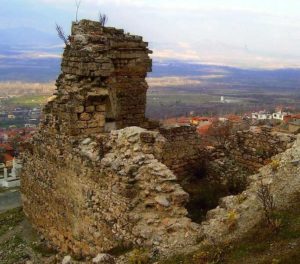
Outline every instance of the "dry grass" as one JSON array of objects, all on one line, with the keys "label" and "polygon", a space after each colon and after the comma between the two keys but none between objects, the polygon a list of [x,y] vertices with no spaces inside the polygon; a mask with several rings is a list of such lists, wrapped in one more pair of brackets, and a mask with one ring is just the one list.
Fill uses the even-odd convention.
[{"label": "dry grass", "polygon": [[46,83],[34,83],[14,82],[0,82],[0,91],[1,97],[4,96],[10,96],[31,95],[50,95],[54,92],[55,88],[55,86],[54,82]]}]

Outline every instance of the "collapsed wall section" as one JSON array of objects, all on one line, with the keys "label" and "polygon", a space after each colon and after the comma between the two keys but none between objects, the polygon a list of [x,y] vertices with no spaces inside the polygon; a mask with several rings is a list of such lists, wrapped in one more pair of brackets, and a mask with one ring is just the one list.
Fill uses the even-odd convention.
[{"label": "collapsed wall section", "polygon": [[50,241],[63,252],[71,252],[78,256],[93,256],[100,252],[107,252],[114,249],[136,246],[156,248],[158,253],[170,253],[175,249],[191,244],[195,244],[199,234],[198,225],[191,222],[184,207],[188,200],[188,195],[176,181],[176,176],[163,164],[156,159],[163,151],[165,140],[158,132],[153,132],[137,127],[131,127],[111,132],[108,137],[96,139],[87,138],[74,145],[69,143],[68,138],[58,136],[54,137],[46,133],[39,133],[23,156],[25,161],[21,188],[24,212],[36,228]]},{"label": "collapsed wall section", "polygon": [[272,132],[272,128],[268,127],[256,127],[255,129],[243,131],[239,131],[232,136],[226,146],[226,149],[230,158],[253,173],[263,166],[268,164],[273,156],[283,152],[287,149],[291,147],[296,138],[294,135],[284,133]]},{"label": "collapsed wall section", "polygon": [[206,221],[202,223],[202,228],[205,239],[214,245],[220,244],[224,245],[243,238],[249,231],[259,224],[262,220],[267,221],[263,206],[258,196],[258,192],[262,190],[262,186],[268,186],[270,193],[274,200],[275,209],[280,210],[288,208],[293,200],[299,196],[300,184],[300,139],[299,135],[291,148],[273,157],[277,161],[278,166],[275,168],[270,164],[259,169],[258,173],[249,177],[250,183],[247,189],[238,195],[226,197],[222,198],[218,207],[208,212]]},{"label": "collapsed wall section", "polygon": [[166,126],[164,127],[160,127],[159,131],[167,140],[165,145],[161,156],[161,160],[167,167],[171,169],[178,178],[179,181],[199,176],[200,167],[201,167],[200,139],[195,127],[191,126]]},{"label": "collapsed wall section", "polygon": [[275,132],[274,133],[270,127],[254,127],[249,130],[238,131],[232,135],[224,146],[219,146],[215,148],[207,148],[202,151],[202,158],[205,162],[204,167],[206,173],[206,177],[211,180],[219,182],[229,187],[231,193],[238,193],[246,187],[248,177],[252,174],[257,173],[260,168],[272,162],[272,157],[286,150],[291,147],[296,138],[294,135]]},{"label": "collapsed wall section", "polygon": [[[73,25],[70,43],[65,50],[62,65],[62,73],[57,81],[57,93],[45,107],[43,120],[39,131],[27,145],[23,154],[24,164],[21,180],[21,189],[24,212],[35,227],[56,247],[61,251],[79,256],[94,256],[101,252],[109,252],[115,249],[135,247],[149,247],[159,254],[171,254],[178,249],[196,244],[201,235],[212,241],[224,241],[228,237],[233,240],[253,227],[262,217],[263,212],[256,197],[257,187],[261,179],[272,186],[278,200],[278,205],[285,206],[290,198],[289,194],[299,192],[299,140],[291,150],[279,156],[280,162],[275,173],[269,166],[262,168],[260,175],[251,176],[252,182],[247,190],[238,196],[224,198],[221,205],[208,214],[208,221],[202,225],[202,230],[188,218],[185,206],[190,197],[176,181],[195,174],[200,161],[197,135],[192,127],[159,128],[155,132],[138,127],[126,127],[131,125],[147,126],[151,125],[145,117],[146,89],[145,76],[151,65],[151,61],[148,56],[147,44],[139,37],[127,35],[121,30],[101,27],[100,23],[84,20]],[[254,152],[253,147],[246,137],[239,137],[244,140],[233,141],[237,150],[233,155],[251,161],[251,166],[255,167],[256,162],[244,155],[249,150],[238,150],[244,143]],[[236,216],[236,229],[232,230],[228,217],[234,212]],[[256,142],[258,137],[254,136],[252,141]]]}]

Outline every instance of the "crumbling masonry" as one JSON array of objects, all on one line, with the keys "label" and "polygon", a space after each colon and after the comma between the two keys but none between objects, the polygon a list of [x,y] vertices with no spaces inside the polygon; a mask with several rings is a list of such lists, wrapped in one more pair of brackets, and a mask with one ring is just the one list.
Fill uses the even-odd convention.
[{"label": "crumbling masonry", "polygon": [[[147,84],[145,80],[147,72],[151,70],[151,62],[147,45],[140,37],[128,35],[121,30],[103,27],[97,22],[83,20],[73,25],[70,43],[65,49],[62,64],[62,72],[57,82],[57,93],[51,99],[44,109],[44,117],[34,138],[24,146],[24,167],[21,178],[21,189],[24,212],[35,227],[49,241],[62,252],[72,253],[78,256],[95,256],[99,253],[135,247],[148,247],[153,249],[153,253],[161,255],[177,253],[181,249],[188,251],[194,249],[188,245],[226,243],[239,239],[263,219],[263,210],[256,194],[261,182],[270,186],[278,208],[286,208],[300,188],[300,137],[290,146],[295,139],[289,138],[279,144],[279,138],[273,138],[271,144],[278,146],[275,151],[267,144],[262,150],[256,146],[257,134],[241,134],[231,144],[235,150],[230,152],[237,162],[247,167],[254,168],[259,172],[249,178],[251,183],[240,195],[224,197],[219,206],[208,212],[207,220],[200,225],[192,222],[187,216],[186,204],[190,196],[179,185],[180,181],[195,174],[201,160],[198,147],[198,139],[194,129],[190,126],[165,128],[145,118],[145,111]],[[288,147],[292,147],[274,158],[275,166],[270,165],[264,166],[264,160]],[[260,134],[263,142],[266,142],[266,132]],[[224,161],[220,159],[217,167],[222,169]],[[230,215],[235,215],[233,230]]]},{"label": "crumbling masonry", "polygon": [[188,218],[185,206],[189,196],[177,182],[177,177],[186,177],[187,172],[192,174],[199,160],[198,139],[194,129],[189,127],[162,128],[156,123],[145,118],[146,93],[148,87],[145,79],[147,72],[151,70],[150,51],[141,37],[129,35],[118,29],[103,27],[97,22],[83,20],[73,24],[70,43],[65,49],[62,62],[62,72],[57,81],[57,91],[45,107],[43,120],[40,125],[39,131],[27,145],[24,154],[24,167],[21,180],[21,188],[24,211],[34,226],[54,245],[64,252],[69,252],[81,256],[93,256],[100,252],[106,252],[114,249],[135,246],[146,246],[157,248],[159,252],[171,252],[176,248],[196,243],[199,227]]}]

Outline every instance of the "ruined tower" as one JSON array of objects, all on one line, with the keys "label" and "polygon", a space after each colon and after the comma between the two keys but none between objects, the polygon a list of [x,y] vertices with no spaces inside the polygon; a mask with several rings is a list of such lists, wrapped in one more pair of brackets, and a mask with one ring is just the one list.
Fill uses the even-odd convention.
[{"label": "ruined tower", "polygon": [[151,71],[151,60],[148,54],[152,52],[147,48],[148,44],[142,40],[142,37],[125,34],[123,30],[113,28],[103,27],[97,22],[83,20],[78,23],[73,23],[70,43],[65,49],[62,62],[62,71],[56,83],[57,87],[56,97],[45,107],[45,123],[70,135],[89,134],[108,132],[113,129],[118,129],[130,126],[146,126],[145,112],[147,85],[145,79],[147,72]]},{"label": "ruined tower", "polygon": [[190,127],[160,128],[145,118],[146,91],[148,87],[145,79],[147,72],[151,70],[150,52],[141,37],[124,34],[123,30],[103,27],[97,22],[84,20],[73,24],[69,44],[65,49],[62,62],[62,72],[57,81],[57,91],[45,107],[43,118],[38,131],[26,146],[23,154],[24,164],[21,179],[21,189],[24,212],[37,230],[60,251],[81,256],[94,256],[101,252],[106,252],[122,247],[146,247],[155,248],[160,253],[171,253],[176,248],[195,243],[199,232],[198,225],[189,220],[185,206],[190,197],[177,182],[177,177],[191,170],[198,159],[198,152],[195,129]]}]

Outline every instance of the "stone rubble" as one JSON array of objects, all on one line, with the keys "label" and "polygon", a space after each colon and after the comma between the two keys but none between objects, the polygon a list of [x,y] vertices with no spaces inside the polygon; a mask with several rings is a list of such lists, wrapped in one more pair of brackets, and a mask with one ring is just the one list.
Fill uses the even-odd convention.
[{"label": "stone rubble", "polygon": [[99,254],[94,258],[93,257],[92,262],[96,264],[115,264],[115,260],[114,259],[111,255],[107,254]]}]

